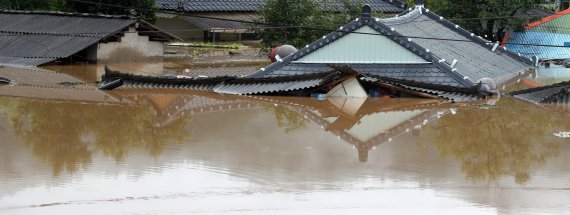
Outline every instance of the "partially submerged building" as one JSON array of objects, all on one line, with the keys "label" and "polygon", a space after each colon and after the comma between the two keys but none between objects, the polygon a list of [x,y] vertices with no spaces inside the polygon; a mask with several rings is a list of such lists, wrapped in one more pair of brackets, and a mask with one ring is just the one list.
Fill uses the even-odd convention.
[{"label": "partially submerged building", "polygon": [[164,42],[178,40],[178,38],[140,19],[123,16],[112,16],[55,12],[25,11],[5,11],[0,11],[0,33],[0,65],[37,66],[52,63],[63,63],[80,61],[85,62],[125,62],[158,58],[162,58],[164,50]]},{"label": "partially submerged building", "polygon": [[[235,41],[240,40],[255,39],[255,36],[248,31],[252,26],[250,23],[259,19],[257,12],[261,6],[265,4],[266,0],[235,0],[231,1],[219,0],[156,0],[157,7],[165,11],[188,14],[187,16],[179,15],[175,15],[171,13],[158,13],[156,25],[185,40],[202,41]],[[374,11],[381,12],[389,16],[403,12],[406,8],[406,4],[398,0],[364,0],[359,2],[370,5]],[[323,4],[327,4],[327,8],[341,8],[342,4],[340,0],[323,0]]]},{"label": "partially submerged building", "polygon": [[555,84],[537,87],[532,88],[513,92],[509,93],[513,97],[534,103],[539,104],[570,104],[570,81],[566,81]]},{"label": "partially submerged building", "polygon": [[170,87],[200,89],[219,93],[245,95],[261,94],[272,95],[290,95],[305,96],[314,93],[327,93],[331,96],[361,96],[387,94],[401,96],[408,95],[431,98],[444,98],[454,100],[471,100],[481,96],[494,94],[500,85],[533,69],[537,62],[537,58],[529,58],[500,47],[498,43],[492,43],[466,30],[421,6],[416,6],[398,17],[383,19],[372,17],[370,6],[365,6],[361,17],[324,36],[320,39],[287,56],[280,56],[280,60],[245,78],[226,78],[181,80],[177,79],[126,76],[114,73],[108,75],[106,82],[121,79],[131,86],[151,85],[153,87]]},{"label": "partially submerged building", "polygon": [[503,40],[503,46],[512,51],[521,53],[526,56],[536,56],[543,60],[566,59],[570,59],[570,8],[557,13],[526,25],[522,31],[510,32],[506,34]]}]

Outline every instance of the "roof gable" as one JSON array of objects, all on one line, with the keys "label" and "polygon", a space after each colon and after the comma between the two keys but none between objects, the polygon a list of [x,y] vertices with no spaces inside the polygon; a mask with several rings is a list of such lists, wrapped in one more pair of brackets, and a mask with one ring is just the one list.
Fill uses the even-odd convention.
[{"label": "roof gable", "polygon": [[359,123],[353,126],[345,132],[349,134],[360,141],[365,142],[369,141],[378,136],[379,133],[388,131],[393,128],[410,120],[421,115],[427,111],[423,110],[411,110],[409,111],[380,112],[379,112],[364,116],[361,118]]},{"label": "roof gable", "polygon": [[338,40],[296,60],[293,62],[306,63],[392,63],[407,63],[411,64],[426,63],[430,63],[423,58],[401,46],[397,43],[383,35],[378,35],[379,32],[367,25],[365,25],[353,31],[356,33],[346,35]]}]

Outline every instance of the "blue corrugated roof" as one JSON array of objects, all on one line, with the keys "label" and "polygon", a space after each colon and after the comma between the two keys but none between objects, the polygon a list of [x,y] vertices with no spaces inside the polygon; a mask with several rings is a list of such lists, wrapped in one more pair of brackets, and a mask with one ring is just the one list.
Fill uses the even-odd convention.
[{"label": "blue corrugated roof", "polygon": [[[517,52],[529,57],[537,56],[541,59],[565,59],[570,58],[570,47],[549,47],[552,46],[564,46],[564,44],[570,42],[570,35],[568,34],[555,33],[535,32],[530,32],[513,32],[510,36],[506,47],[512,51]],[[519,45],[521,44],[537,44],[535,45]]]}]

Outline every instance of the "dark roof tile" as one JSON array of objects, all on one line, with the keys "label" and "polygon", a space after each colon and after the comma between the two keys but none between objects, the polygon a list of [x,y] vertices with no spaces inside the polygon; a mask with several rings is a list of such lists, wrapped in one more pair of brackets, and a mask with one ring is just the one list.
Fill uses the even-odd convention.
[{"label": "dark roof tile", "polygon": [[[157,7],[164,10],[183,10],[189,12],[253,12],[258,10],[261,6],[265,4],[266,0],[156,0]],[[363,0],[362,3],[370,5],[374,11],[380,11],[386,13],[399,13],[405,10],[405,4],[398,0]],[[329,1],[325,4],[321,2],[320,5],[323,5],[323,10],[329,11],[334,10],[339,10],[342,6],[342,1],[336,0],[331,5]],[[315,0],[316,2],[320,2],[322,0]]]}]

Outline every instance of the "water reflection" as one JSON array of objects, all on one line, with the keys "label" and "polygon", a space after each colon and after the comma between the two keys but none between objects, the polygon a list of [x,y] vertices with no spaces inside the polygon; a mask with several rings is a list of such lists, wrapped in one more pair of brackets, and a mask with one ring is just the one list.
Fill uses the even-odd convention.
[{"label": "water reflection", "polygon": [[[560,112],[554,113],[541,107],[510,99],[503,99],[495,106],[472,104],[450,104],[442,100],[408,99],[376,99],[332,98],[322,101],[307,98],[251,97],[221,95],[206,93],[181,94],[175,91],[145,92],[124,90],[117,92],[116,98],[123,104],[66,102],[55,102],[30,99],[0,98],[0,109],[4,110],[17,137],[30,147],[36,157],[49,163],[55,176],[65,171],[72,173],[92,163],[92,154],[100,152],[118,162],[122,162],[131,150],[143,149],[152,157],[159,157],[168,144],[192,144],[192,134],[197,126],[211,133],[205,141],[220,142],[217,132],[228,132],[236,126],[256,126],[241,114],[240,110],[258,110],[271,115],[275,118],[258,126],[259,132],[266,132],[265,123],[274,123],[284,131],[285,135],[296,135],[312,126],[319,126],[322,132],[313,135],[331,135],[354,147],[358,162],[369,162],[370,152],[385,143],[402,144],[413,140],[418,156],[425,156],[427,148],[435,148],[442,157],[455,159],[459,161],[466,178],[474,182],[494,182],[506,176],[512,176],[517,183],[523,184],[531,180],[532,168],[545,164],[550,158],[558,155],[562,142],[551,135],[555,131],[567,131],[570,127]],[[212,123],[193,124],[193,117],[205,114],[225,113],[228,129],[219,131],[219,118],[208,115]],[[281,134],[275,134],[269,138],[282,138]]]},{"label": "water reflection", "polygon": [[503,99],[500,106],[486,109],[468,110],[460,111],[453,115],[442,116],[436,123],[426,126],[422,131],[419,142],[421,144],[433,144],[443,156],[460,160],[462,170],[467,178],[475,182],[480,182],[484,181],[495,182],[506,176],[512,176],[518,184],[526,184],[531,178],[531,170],[535,167],[544,165],[550,157],[559,156],[559,151],[562,141],[553,137],[552,132],[570,129],[568,118],[562,117],[562,113],[550,111],[541,106],[536,106],[526,102],[512,99]]},{"label": "water reflection", "polygon": [[185,129],[191,118],[187,117],[178,119],[165,126],[155,127],[156,115],[150,105],[143,103],[128,106],[87,104],[78,102],[55,102],[42,100],[3,98],[0,101],[0,108],[7,113],[10,124],[15,135],[31,148],[35,156],[49,163],[53,170],[53,175],[58,175],[64,171],[72,173],[78,170],[82,166],[90,165],[94,153],[101,152],[119,162],[123,160],[130,150],[141,148],[145,149],[151,157],[155,157],[160,155],[165,145],[169,144],[182,143],[189,139],[190,135]]}]

